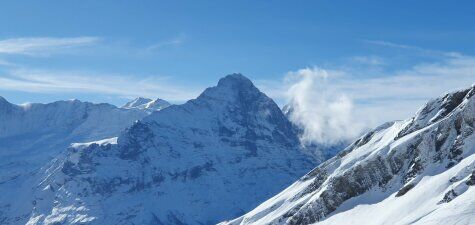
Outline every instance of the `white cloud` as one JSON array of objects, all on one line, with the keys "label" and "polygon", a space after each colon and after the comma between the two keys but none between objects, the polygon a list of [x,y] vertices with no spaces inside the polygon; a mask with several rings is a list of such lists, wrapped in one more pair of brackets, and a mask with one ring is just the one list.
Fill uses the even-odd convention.
[{"label": "white cloud", "polygon": [[[346,65],[338,69],[307,68],[288,73],[281,82],[258,82],[266,85],[259,85],[267,94],[281,102],[290,102],[296,110],[291,119],[305,128],[305,132],[302,138],[307,141],[314,141],[324,143],[333,142],[344,139],[351,139],[367,129],[388,121],[410,118],[427,100],[443,95],[450,91],[468,87],[475,82],[475,57],[459,55],[456,57],[448,57],[434,63],[422,63],[405,70],[389,72],[382,72],[375,77],[365,75],[365,70],[360,67],[352,68]],[[278,94],[283,92],[287,95]]]},{"label": "white cloud", "polygon": [[21,69],[19,70],[13,70],[4,75],[0,75],[0,89],[5,90],[12,90],[37,93],[62,93],[66,92],[79,93],[98,93],[127,98],[131,98],[139,96],[153,98],[158,97],[172,101],[184,101],[196,97],[201,89],[189,87],[182,87],[170,84],[165,78],[156,76],[140,77],[121,75],[100,74],[79,72],[63,71],[50,71]]},{"label": "white cloud", "polygon": [[32,37],[30,38],[17,38],[0,40],[0,54],[17,54],[34,56],[39,55],[47,55],[51,53],[63,52],[66,50],[71,50],[72,48],[84,46],[93,45],[99,42],[101,38],[93,37],[81,37],[63,38],[41,37]]},{"label": "white cloud", "polygon": [[320,143],[331,143],[352,138],[358,134],[362,126],[358,121],[353,118],[353,102],[346,94],[338,92],[329,87],[329,83],[333,79],[338,77],[339,71],[329,71],[317,68],[306,68],[293,72],[289,72],[286,76],[285,81],[288,85],[287,98],[292,107],[291,120],[298,125],[305,128],[302,137],[302,141],[310,143],[316,141]]}]

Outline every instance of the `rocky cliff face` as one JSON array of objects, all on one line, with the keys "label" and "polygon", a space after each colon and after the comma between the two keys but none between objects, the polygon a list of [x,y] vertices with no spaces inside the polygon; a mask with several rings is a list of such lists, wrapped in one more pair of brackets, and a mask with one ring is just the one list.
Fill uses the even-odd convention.
[{"label": "rocky cliff face", "polygon": [[238,73],[222,78],[216,87],[206,89],[198,98],[181,105],[174,105],[153,113],[128,128],[116,139],[109,139],[98,142],[74,145],[39,172],[34,180],[29,181],[34,190],[26,190],[27,196],[17,203],[3,206],[0,216],[5,224],[25,223],[32,224],[211,224],[240,215],[276,193],[315,166],[320,161],[304,153],[291,124],[272,100],[262,93],[246,78]]},{"label": "rocky cliff face", "polygon": [[262,204],[242,217],[221,224],[436,224],[471,224],[475,222],[475,192],[473,179],[475,171],[475,136],[473,132],[475,128],[475,85],[470,88],[447,94],[426,104],[414,117],[407,120],[387,123],[364,135],[335,157],[320,165],[282,192]]}]

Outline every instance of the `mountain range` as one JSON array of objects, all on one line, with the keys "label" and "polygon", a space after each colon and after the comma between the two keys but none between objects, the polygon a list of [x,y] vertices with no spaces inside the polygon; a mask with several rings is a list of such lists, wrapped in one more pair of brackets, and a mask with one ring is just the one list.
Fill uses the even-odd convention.
[{"label": "mountain range", "polygon": [[[109,105],[102,106],[118,112],[135,114],[126,120],[120,118],[116,121],[96,119],[95,127],[86,133],[95,133],[95,140],[83,138],[83,143],[73,143],[61,150],[53,151],[56,155],[39,169],[22,176],[18,176],[0,186],[5,192],[18,193],[17,196],[5,196],[1,198],[0,221],[6,224],[211,224],[238,216],[275,194],[324,160],[321,155],[301,145],[296,129],[273,101],[254,86],[250,80],[239,74],[232,74],[221,79],[215,87],[208,88],[196,98],[181,105],[172,105],[145,115],[149,106],[157,102],[149,99],[139,98],[118,109]],[[69,111],[63,113],[72,121],[82,125],[70,126],[61,130],[55,126],[51,128],[55,132],[70,135],[76,139],[64,139],[64,142],[77,142],[78,127],[82,126],[86,114],[75,109],[76,117],[70,118]],[[108,128],[119,121],[123,122],[125,129],[120,132]],[[44,143],[31,143],[32,148],[39,146],[48,151]],[[65,104],[91,104],[68,100]],[[13,184],[17,187],[16,191],[11,191]],[[95,130],[110,132],[102,134]],[[8,145],[13,152],[14,145]],[[61,125],[68,122],[57,122]]]},{"label": "mountain range", "polygon": [[275,102],[255,87],[249,79],[240,74],[231,74],[219,80],[218,84],[203,91],[197,98],[178,105],[173,105],[162,99],[137,98],[120,107],[72,100],[43,104],[38,103],[15,105],[0,97],[0,194],[0,224],[99,224],[103,225],[122,224],[192,225],[297,224],[474,224],[475,204],[475,138],[475,86],[447,94],[428,102],[412,117],[406,120],[389,122],[373,129],[351,143],[344,140],[334,145],[314,143],[305,145],[300,138],[303,129],[290,121],[291,104],[281,110]]},{"label": "mountain range", "polygon": [[0,96],[0,158],[0,192],[9,194],[0,196],[1,216],[6,215],[4,209],[8,208],[18,197],[28,194],[21,187],[30,188],[28,182],[36,176],[40,168],[46,165],[72,144],[76,142],[89,142],[117,136],[121,131],[130,126],[136,121],[143,118],[152,112],[152,108],[142,110],[137,108],[124,109],[108,104],[96,104],[77,100],[59,101],[47,104],[33,103],[18,105],[10,103]]}]

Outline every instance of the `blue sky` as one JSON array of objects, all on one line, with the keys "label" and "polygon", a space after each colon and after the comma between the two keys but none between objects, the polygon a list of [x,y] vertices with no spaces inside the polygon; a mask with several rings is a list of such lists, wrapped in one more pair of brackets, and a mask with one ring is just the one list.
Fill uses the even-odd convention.
[{"label": "blue sky", "polygon": [[[179,103],[195,96],[204,88],[215,84],[220,77],[237,71],[247,76],[281,105],[295,98],[288,88],[304,80],[303,76],[314,76],[320,79],[321,70],[327,71],[330,77],[318,82],[311,93],[321,95],[321,90],[347,96],[355,107],[362,112],[380,113],[379,109],[391,106],[412,111],[429,98],[457,88],[468,86],[475,81],[475,59],[475,3],[471,1],[408,1],[169,1],[50,1],[46,4],[39,1],[1,1],[0,10],[0,95],[15,103],[32,102],[50,102],[55,100],[75,98],[95,102],[107,102],[120,105],[134,96],[159,97]],[[394,113],[379,120],[403,117],[404,113]],[[401,81],[413,82],[409,91],[405,91]]]}]

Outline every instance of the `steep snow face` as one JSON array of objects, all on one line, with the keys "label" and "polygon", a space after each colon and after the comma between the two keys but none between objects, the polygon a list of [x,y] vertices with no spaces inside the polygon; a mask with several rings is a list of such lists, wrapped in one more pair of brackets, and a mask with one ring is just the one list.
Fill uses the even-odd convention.
[{"label": "steep snow face", "polygon": [[[117,140],[106,140],[100,142],[74,145],[64,156],[56,158],[34,183],[38,188],[26,201],[8,207],[8,212],[16,212],[17,220],[31,224],[53,224],[57,223],[74,224],[212,224],[241,215],[294,181],[316,165],[318,161],[302,152],[297,135],[289,122],[275,103],[253,85],[251,81],[239,74],[233,74],[221,79],[216,87],[206,89],[198,98],[181,105],[174,105],[153,113],[135,124],[120,135]],[[6,224],[15,223],[13,217],[4,219]]]},{"label": "steep snow face", "polygon": [[164,100],[159,98],[154,100],[146,98],[139,97],[130,102],[127,103],[123,106],[120,108],[131,109],[138,109],[145,110],[151,112],[161,110],[171,105],[170,103]]},{"label": "steep snow face", "polygon": [[385,124],[366,134],[338,155],[317,167],[298,181],[245,215],[234,220],[221,223],[226,225],[250,224],[402,224],[475,224],[475,153],[475,136],[473,132],[475,128],[475,85],[471,88],[451,93],[429,102],[411,119]]}]

